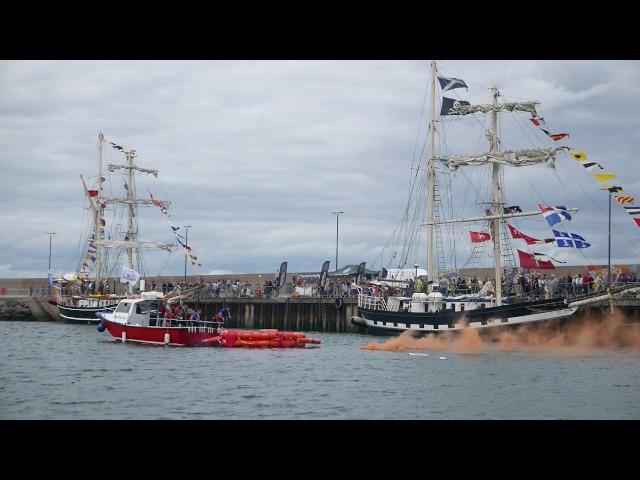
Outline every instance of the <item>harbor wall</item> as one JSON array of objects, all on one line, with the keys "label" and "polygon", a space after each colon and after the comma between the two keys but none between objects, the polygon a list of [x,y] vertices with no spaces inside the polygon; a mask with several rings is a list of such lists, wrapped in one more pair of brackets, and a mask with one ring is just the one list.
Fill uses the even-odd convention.
[{"label": "harbor wall", "polygon": [[[353,298],[342,298],[338,302],[333,298],[226,298],[215,297],[211,298],[192,299],[186,302],[188,306],[202,310],[202,320],[212,320],[213,316],[225,305],[231,309],[231,319],[226,320],[225,327],[230,328],[259,329],[273,328],[288,331],[346,332],[357,333],[359,328],[351,324],[351,317],[357,315],[357,300]],[[57,307],[49,303],[47,297],[12,296],[0,295],[0,321],[62,321],[58,314]],[[623,310],[628,318],[640,321],[640,295],[634,295],[613,300],[613,304]],[[586,312],[596,313],[608,311],[608,302],[602,302],[582,309]]]}]

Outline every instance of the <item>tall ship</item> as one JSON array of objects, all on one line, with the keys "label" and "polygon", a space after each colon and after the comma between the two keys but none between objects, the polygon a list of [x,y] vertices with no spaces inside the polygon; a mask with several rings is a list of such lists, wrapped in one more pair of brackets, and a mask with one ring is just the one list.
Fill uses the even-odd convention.
[{"label": "tall ship", "polygon": [[[141,240],[138,218],[139,207],[153,205],[160,207],[165,214],[170,202],[154,199],[150,192],[149,198],[143,198],[136,192],[136,176],[141,174],[158,176],[158,170],[140,167],[137,162],[136,150],[126,149],[98,133],[98,163],[97,174],[90,186],[80,174],[84,194],[88,203],[88,219],[80,240],[80,258],[74,274],[67,274],[62,284],[56,285],[56,304],[61,317],[65,322],[99,323],[97,313],[113,310],[123,298],[134,293],[134,285],[140,290],[144,290],[144,280],[140,281],[146,272],[142,250],[149,249],[171,251],[175,244]],[[105,170],[103,156],[106,146],[123,157],[123,162],[107,164]],[[105,186],[107,191],[114,195],[105,195]]]},{"label": "tall ship", "polygon": [[[569,248],[582,249],[591,246],[583,236],[570,231],[570,220],[580,209],[535,201],[537,190],[521,172],[537,168],[537,175],[548,177],[547,184],[557,177],[556,162],[562,156],[574,160],[592,173],[593,177],[609,192],[610,212],[612,196],[631,215],[636,227],[640,225],[640,206],[634,206],[635,198],[621,194],[623,188],[614,182],[615,175],[606,172],[601,164],[587,161],[587,154],[564,145],[570,134],[551,132],[538,112],[539,103],[534,101],[503,102],[501,92],[495,87],[490,88],[490,102],[474,104],[458,97],[458,91],[469,88],[464,80],[442,74],[434,60],[430,74],[430,117],[427,134],[428,154],[414,163],[408,204],[400,223],[389,243],[393,251],[388,270],[384,268],[380,280],[358,286],[358,314],[350,320],[369,334],[397,334],[406,330],[421,334],[474,329],[485,331],[544,323],[562,322],[583,306],[608,299],[617,294],[639,289],[636,283],[613,287],[609,276],[594,288],[593,283],[576,285],[575,280],[553,275],[558,256],[557,251]],[[506,149],[501,136],[499,115],[508,114],[517,126],[529,128],[528,140],[546,137],[553,146],[546,148]],[[478,131],[478,147],[484,141],[481,137],[484,132],[489,148],[473,154],[450,154],[451,139],[445,137],[459,126],[468,137],[474,129]],[[524,233],[514,224],[527,217],[536,217],[551,228],[550,238],[538,239]],[[533,203],[528,210],[506,202],[505,186],[516,188],[534,187]],[[493,264],[492,273],[482,280],[461,277],[460,271],[478,266],[482,261]],[[462,237],[470,246],[469,260],[463,265],[456,264],[456,244]],[[475,195],[475,208],[481,214],[456,217]],[[419,264],[409,261],[425,257],[420,248],[426,242],[426,271],[420,276]],[[452,252],[448,269],[445,261],[447,245]],[[463,180],[465,187],[454,191],[452,184]],[[514,249],[511,242],[525,241],[526,246]],[[524,280],[535,282],[535,289]],[[440,104],[440,119],[435,113]]]}]

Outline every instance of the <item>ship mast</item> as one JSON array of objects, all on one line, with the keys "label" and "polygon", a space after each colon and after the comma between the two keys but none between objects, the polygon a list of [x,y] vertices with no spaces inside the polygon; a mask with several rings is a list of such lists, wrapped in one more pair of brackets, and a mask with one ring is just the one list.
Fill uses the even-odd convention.
[{"label": "ship mast", "polygon": [[429,156],[427,167],[428,192],[427,207],[428,214],[427,233],[427,269],[428,281],[435,281],[433,260],[434,242],[434,226],[433,222],[434,218],[435,190],[435,171],[434,167],[435,129],[436,118],[435,113],[436,91],[436,60],[431,62],[431,116],[429,128],[430,137]]},{"label": "ship mast", "polygon": [[[500,218],[495,218],[490,221],[494,248],[495,282],[496,304],[499,307],[502,303],[501,277]],[[492,168],[492,194],[493,216],[498,217],[502,211],[502,191],[500,183],[500,179],[501,167],[499,163],[493,163]],[[490,139],[490,152],[495,153],[499,151],[498,138],[498,112],[494,109],[492,112],[492,127]],[[492,87],[492,104],[497,106],[499,93],[496,87]]]},{"label": "ship mast", "polygon": [[[129,201],[128,206],[128,216],[127,239],[129,241],[135,241],[134,234],[134,204],[132,201],[134,198],[133,171],[133,152],[129,151],[126,154],[128,170],[127,174],[128,178],[127,187],[126,200]],[[128,264],[130,269],[133,269],[133,250],[132,246],[128,246],[127,249]]]},{"label": "ship mast", "polygon": [[[99,164],[96,205],[97,207],[94,212],[95,216],[95,237],[94,241],[101,239],[100,232],[101,232],[102,206],[101,200],[102,188],[102,162],[103,146],[104,136],[100,131],[98,135],[99,141],[99,149],[98,160]],[[100,248],[96,248],[96,287],[99,285],[101,268]]]}]

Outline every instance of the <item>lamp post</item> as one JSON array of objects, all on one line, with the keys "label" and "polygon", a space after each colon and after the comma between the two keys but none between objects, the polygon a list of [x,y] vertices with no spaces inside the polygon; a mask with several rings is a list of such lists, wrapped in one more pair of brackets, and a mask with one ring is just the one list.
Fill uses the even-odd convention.
[{"label": "lamp post", "polygon": [[415,278],[417,281],[418,274],[417,276],[417,271],[419,266],[418,264],[414,264],[415,272]]},{"label": "lamp post", "polygon": [[[186,225],[182,227],[185,228],[185,244],[188,248],[188,229],[192,227],[191,225]],[[187,252],[185,252],[184,272],[184,281],[186,285],[187,262]]]},{"label": "lamp post", "polygon": [[332,214],[336,214],[336,257],[335,270],[337,271],[339,267],[338,262],[338,242],[339,236],[338,238],[339,232],[339,216],[340,214],[344,214],[346,212],[340,211],[336,211],[338,212],[332,212]]},{"label": "lamp post", "polygon": [[50,296],[51,290],[52,279],[51,264],[52,241],[52,235],[56,234],[58,232],[47,232],[43,233],[49,235],[50,239],[49,246],[49,252],[48,273],[48,293]]},{"label": "lamp post", "polygon": [[609,213],[608,222],[608,269],[607,288],[610,289],[611,287],[611,191],[609,191],[609,208],[608,215]]}]

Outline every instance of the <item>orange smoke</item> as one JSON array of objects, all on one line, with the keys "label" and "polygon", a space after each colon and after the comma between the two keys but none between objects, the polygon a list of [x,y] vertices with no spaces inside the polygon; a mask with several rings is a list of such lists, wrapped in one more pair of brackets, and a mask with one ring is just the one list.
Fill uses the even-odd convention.
[{"label": "orange smoke", "polygon": [[519,328],[492,332],[473,329],[414,338],[410,330],[383,343],[372,343],[359,347],[366,350],[398,351],[413,350],[444,350],[456,353],[469,354],[485,351],[495,351],[500,352],[522,350],[554,354],[579,355],[599,350],[623,347],[640,351],[640,323],[630,323],[623,312],[616,308],[613,314],[609,314],[608,309],[605,314],[591,313],[569,319],[561,325],[557,324],[527,325]]}]

